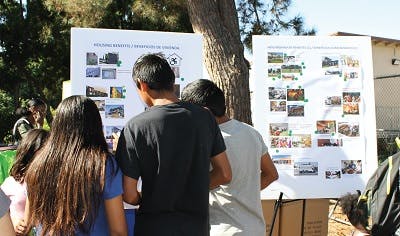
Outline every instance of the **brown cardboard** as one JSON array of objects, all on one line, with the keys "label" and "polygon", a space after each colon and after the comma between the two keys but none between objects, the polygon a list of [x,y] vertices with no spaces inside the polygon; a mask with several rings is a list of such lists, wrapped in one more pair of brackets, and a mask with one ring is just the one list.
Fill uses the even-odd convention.
[{"label": "brown cardboard", "polygon": [[[272,224],[272,220],[274,211],[274,207],[275,201],[273,200],[262,200],[262,205],[264,218],[265,220],[267,236],[269,235],[270,229]],[[278,209],[277,215],[275,221],[273,232],[272,236],[278,236],[279,234],[279,216],[280,212]]]},{"label": "brown cardboard", "polygon": [[328,225],[329,199],[306,199],[306,209],[304,229],[304,236],[326,236],[328,233]]},{"label": "brown cardboard", "polygon": [[[283,200],[281,207],[277,214],[274,226],[273,236],[301,236],[301,230],[303,227],[303,236],[326,236],[328,231],[328,223],[329,199],[298,199],[296,200]],[[266,223],[266,235],[269,235],[274,210],[275,200],[262,200],[263,212]],[[304,221],[302,221],[303,217],[304,213]]]}]

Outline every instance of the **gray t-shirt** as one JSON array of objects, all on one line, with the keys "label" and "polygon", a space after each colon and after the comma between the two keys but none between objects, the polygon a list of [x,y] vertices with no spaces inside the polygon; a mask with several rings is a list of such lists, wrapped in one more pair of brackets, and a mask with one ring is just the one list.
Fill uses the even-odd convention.
[{"label": "gray t-shirt", "polygon": [[2,217],[8,212],[10,204],[10,200],[4,193],[0,188],[0,218]]},{"label": "gray t-shirt", "polygon": [[252,127],[236,120],[231,120],[219,125],[227,148],[226,152],[231,165],[232,173],[232,181],[227,185],[223,185],[211,191],[209,200],[210,206],[210,220],[211,228],[210,235],[240,235],[265,236],[265,224],[263,216],[260,195],[260,168],[262,155],[266,154],[268,150],[260,134]]}]

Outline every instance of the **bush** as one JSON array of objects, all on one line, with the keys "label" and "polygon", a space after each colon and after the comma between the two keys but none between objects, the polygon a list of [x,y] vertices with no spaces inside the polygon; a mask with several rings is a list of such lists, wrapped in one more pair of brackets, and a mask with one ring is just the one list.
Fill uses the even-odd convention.
[{"label": "bush", "polygon": [[8,93],[2,90],[0,90],[0,143],[10,144],[12,141],[12,130],[15,119],[14,111],[13,100],[12,96]]}]

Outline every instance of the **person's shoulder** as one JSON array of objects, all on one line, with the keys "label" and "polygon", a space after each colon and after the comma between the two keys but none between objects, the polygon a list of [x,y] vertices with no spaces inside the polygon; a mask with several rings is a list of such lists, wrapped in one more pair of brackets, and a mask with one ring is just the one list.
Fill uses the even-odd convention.
[{"label": "person's shoulder", "polygon": [[140,124],[144,121],[148,120],[152,115],[153,117],[153,112],[149,111],[144,111],[134,116],[127,121],[125,126],[128,127],[132,127],[136,125]]},{"label": "person's shoulder", "polygon": [[211,117],[211,118],[215,119],[211,112],[205,108],[201,106],[195,104],[184,102],[183,103],[183,104],[187,109],[191,111],[195,114],[199,114],[203,115],[207,117]]},{"label": "person's shoulder", "polygon": [[233,119],[234,125],[236,130],[241,130],[242,132],[246,132],[252,135],[252,136],[262,140],[262,136],[259,131],[252,126],[246,123]]},{"label": "person's shoulder", "polygon": [[232,121],[233,125],[234,125],[243,129],[249,130],[251,132],[258,133],[258,131],[252,126],[244,122],[236,120],[237,119],[232,119]]},{"label": "person's shoulder", "polygon": [[117,163],[116,159],[114,155],[110,153],[108,153],[106,160],[105,166],[106,168],[106,172],[107,176],[111,174],[112,175],[113,175],[118,171],[119,167]]},{"label": "person's shoulder", "polygon": [[2,190],[7,194],[5,195],[9,195],[10,193],[10,192],[14,191],[16,186],[19,185],[20,185],[12,176],[8,176],[1,185],[2,186],[0,186]]}]

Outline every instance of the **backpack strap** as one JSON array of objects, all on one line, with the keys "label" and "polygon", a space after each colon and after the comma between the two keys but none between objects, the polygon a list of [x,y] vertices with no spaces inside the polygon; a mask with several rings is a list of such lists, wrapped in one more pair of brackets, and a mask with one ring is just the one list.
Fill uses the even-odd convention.
[{"label": "backpack strap", "polygon": [[25,123],[30,124],[30,122],[26,119],[23,117],[19,119],[18,119],[16,123],[14,125],[12,134],[15,140],[16,132],[17,134],[17,129],[20,124],[24,122]]}]

